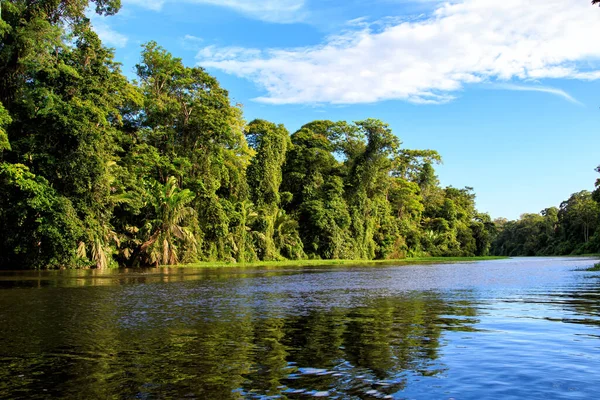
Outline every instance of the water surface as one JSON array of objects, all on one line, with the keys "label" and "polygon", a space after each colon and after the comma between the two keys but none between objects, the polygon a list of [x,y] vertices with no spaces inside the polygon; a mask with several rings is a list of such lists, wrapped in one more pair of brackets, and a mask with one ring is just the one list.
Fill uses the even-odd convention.
[{"label": "water surface", "polygon": [[0,398],[21,399],[51,398],[118,399],[196,398],[201,399],[339,398],[344,399],[597,399],[600,365],[600,273],[579,271],[596,261],[589,258],[531,258],[440,265],[271,268],[176,269],[121,271],[60,271],[0,273]]}]

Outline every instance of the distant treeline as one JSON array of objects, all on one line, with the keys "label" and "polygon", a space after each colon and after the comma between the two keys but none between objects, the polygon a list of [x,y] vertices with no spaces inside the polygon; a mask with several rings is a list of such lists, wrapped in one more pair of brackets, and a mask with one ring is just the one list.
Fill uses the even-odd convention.
[{"label": "distant treeline", "polygon": [[[550,207],[537,214],[523,214],[518,221],[508,221],[504,219],[498,219],[494,221],[498,230],[498,234],[493,242],[492,253],[496,255],[507,256],[530,256],[584,254],[600,253],[600,231],[598,227],[600,220],[600,180],[597,180],[595,192],[583,191],[572,194],[569,199],[561,203],[559,207]],[[596,169],[600,173],[600,166]]]}]

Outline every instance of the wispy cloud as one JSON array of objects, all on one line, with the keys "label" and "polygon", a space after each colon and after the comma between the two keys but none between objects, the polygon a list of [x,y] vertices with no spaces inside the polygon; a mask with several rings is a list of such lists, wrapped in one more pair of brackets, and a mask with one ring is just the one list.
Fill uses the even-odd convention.
[{"label": "wispy cloud", "polygon": [[188,3],[205,4],[229,8],[252,18],[275,23],[290,23],[302,21],[306,17],[306,13],[304,9],[306,0],[124,0],[124,4],[132,4],[152,10],[159,11],[167,3]]},{"label": "wispy cloud", "polygon": [[258,56],[262,53],[256,49],[251,49],[240,47],[230,46],[232,47],[226,47],[208,46],[203,48],[197,53],[197,57],[206,58],[217,61],[224,60],[228,60],[234,58],[237,60],[251,60]]},{"label": "wispy cloud", "polygon": [[95,31],[102,41],[106,45],[118,48],[122,48],[126,46],[128,41],[128,37],[112,28],[105,20],[104,18],[96,15],[91,15],[90,17],[92,25]]},{"label": "wispy cloud", "polygon": [[[600,41],[592,39],[600,36],[600,11],[582,0],[464,0],[460,2],[440,4],[430,16],[420,20],[391,21],[376,27],[361,23],[338,35],[327,38],[320,46],[286,49],[248,49],[200,51],[197,57],[199,64],[254,81],[265,90],[265,95],[256,100],[277,104],[304,103],[365,103],[391,99],[400,99],[416,103],[441,103],[450,101],[468,84],[486,82],[515,83],[549,78],[574,79],[600,79],[600,68],[594,68],[600,58]],[[530,89],[568,97],[549,87]]]},{"label": "wispy cloud", "polygon": [[183,48],[193,51],[198,50],[198,48],[202,46],[204,41],[202,38],[187,34],[182,38],[181,37],[180,42]]},{"label": "wispy cloud", "polygon": [[546,93],[554,95],[562,98],[574,104],[583,105],[583,104],[566,92],[564,90],[556,88],[543,86],[532,86],[520,85],[504,83],[505,84],[497,84],[490,87],[503,90],[520,91],[529,91]]}]

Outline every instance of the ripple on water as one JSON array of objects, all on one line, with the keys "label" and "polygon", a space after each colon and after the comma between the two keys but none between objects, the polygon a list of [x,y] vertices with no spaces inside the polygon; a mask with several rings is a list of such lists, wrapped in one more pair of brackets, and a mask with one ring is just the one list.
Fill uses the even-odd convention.
[{"label": "ripple on water", "polygon": [[533,258],[463,264],[390,267],[318,267],[278,270],[176,270],[140,272],[15,273],[0,277],[0,398],[22,399],[65,398],[122,398],[273,399],[277,398],[402,399],[596,399],[597,373],[600,369],[600,275],[577,271],[595,262],[588,258]]}]

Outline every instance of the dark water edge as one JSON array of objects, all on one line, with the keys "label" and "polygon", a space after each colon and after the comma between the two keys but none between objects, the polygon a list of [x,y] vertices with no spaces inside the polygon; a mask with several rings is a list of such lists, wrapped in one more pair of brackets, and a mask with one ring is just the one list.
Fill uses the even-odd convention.
[{"label": "dark water edge", "polygon": [[0,398],[113,398],[134,399],[179,398],[214,399],[268,398],[419,399],[521,399],[525,398],[590,399],[597,396],[600,361],[600,273],[580,271],[598,261],[593,258],[527,258],[438,265],[271,268],[174,269],[91,271],[27,271],[0,274]]}]

